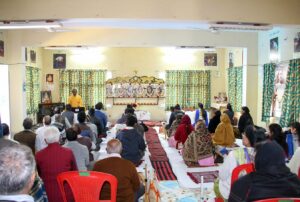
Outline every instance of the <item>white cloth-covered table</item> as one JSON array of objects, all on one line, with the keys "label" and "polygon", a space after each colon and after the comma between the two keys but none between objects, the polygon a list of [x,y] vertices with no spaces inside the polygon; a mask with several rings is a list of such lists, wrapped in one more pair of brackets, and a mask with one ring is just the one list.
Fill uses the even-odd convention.
[{"label": "white cloth-covered table", "polygon": [[137,118],[137,120],[142,121],[151,120],[151,116],[150,112],[141,110],[137,110],[134,112]]}]

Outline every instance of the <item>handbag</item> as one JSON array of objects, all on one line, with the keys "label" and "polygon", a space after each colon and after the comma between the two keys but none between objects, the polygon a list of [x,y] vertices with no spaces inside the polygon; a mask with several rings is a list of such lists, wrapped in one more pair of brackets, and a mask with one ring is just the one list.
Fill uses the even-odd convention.
[{"label": "handbag", "polygon": [[203,167],[213,166],[215,165],[214,160],[214,159],[213,155],[209,155],[208,157],[205,157],[198,160],[198,164]]}]

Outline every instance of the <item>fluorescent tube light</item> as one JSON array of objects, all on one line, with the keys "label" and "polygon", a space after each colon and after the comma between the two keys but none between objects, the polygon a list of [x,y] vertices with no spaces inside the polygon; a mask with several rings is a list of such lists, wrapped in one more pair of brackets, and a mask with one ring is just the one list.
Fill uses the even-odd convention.
[{"label": "fluorescent tube light", "polygon": [[43,22],[0,22],[0,30],[3,29],[45,29],[56,28],[60,28],[61,26],[62,25],[57,22],[47,22],[41,21]]}]

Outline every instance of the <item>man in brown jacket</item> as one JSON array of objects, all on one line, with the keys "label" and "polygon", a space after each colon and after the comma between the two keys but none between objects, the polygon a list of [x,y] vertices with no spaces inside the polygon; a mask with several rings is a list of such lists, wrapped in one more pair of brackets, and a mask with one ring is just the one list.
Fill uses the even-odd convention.
[{"label": "man in brown jacket", "polygon": [[[96,171],[107,173],[114,175],[118,179],[117,198],[117,202],[130,202],[137,201],[139,197],[144,194],[144,187],[141,183],[137,172],[135,167],[133,163],[128,160],[121,158],[122,147],[122,143],[116,139],[112,139],[107,143],[107,147],[106,149],[108,154],[109,154],[108,158],[99,161],[95,163],[93,170]],[[100,195],[102,199],[109,199],[110,195],[110,190],[108,185],[105,185]]]},{"label": "man in brown jacket", "polygon": [[20,143],[29,147],[30,147],[34,155],[35,153],[35,146],[36,134],[31,130],[33,125],[33,122],[31,118],[28,117],[24,119],[23,124],[24,130],[14,135],[14,140],[19,142]]}]

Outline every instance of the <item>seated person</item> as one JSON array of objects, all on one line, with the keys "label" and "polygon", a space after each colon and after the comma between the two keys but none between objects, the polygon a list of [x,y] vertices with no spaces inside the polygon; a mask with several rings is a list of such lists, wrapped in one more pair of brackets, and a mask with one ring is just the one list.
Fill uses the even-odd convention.
[{"label": "seated person", "polygon": [[173,122],[171,126],[167,131],[168,138],[169,137],[174,136],[175,133],[179,125],[184,114],[180,113],[177,113],[176,116],[176,118]]},{"label": "seated person", "polygon": [[127,115],[134,115],[134,111],[136,111],[131,107],[127,107],[124,112],[124,115],[123,113],[121,118],[117,120],[117,124],[125,124],[126,123]]},{"label": "seated person", "polygon": [[191,126],[191,121],[189,116],[188,115],[184,115],[182,118],[180,123],[175,133],[174,137],[177,142],[180,143],[184,144],[188,136],[194,129],[192,125]]},{"label": "seated person", "polygon": [[288,156],[288,146],[286,140],[286,134],[283,133],[282,128],[279,124],[275,123],[273,123],[269,125],[269,137],[271,140],[275,140],[283,149],[285,152],[286,156]]},{"label": "seated person", "polygon": [[264,199],[286,197],[300,197],[300,180],[295,174],[291,173],[289,169],[285,164],[285,153],[281,147],[277,143],[273,141],[266,141],[256,145],[256,153],[254,162],[255,166],[255,171],[248,174],[238,179],[233,185],[231,189],[229,197],[229,201],[235,202],[236,201],[252,201]]},{"label": "seated person", "polygon": [[13,201],[19,201],[34,202],[34,198],[28,194],[29,193],[34,182],[36,173],[35,171],[36,165],[35,159],[32,152],[30,148],[26,146],[17,144],[12,144],[0,148],[0,194],[0,201],[6,202]]},{"label": "seated person", "polygon": [[[117,201],[137,201],[138,198],[144,194],[144,187],[140,181],[139,177],[134,164],[132,162],[125,159],[121,158],[122,147],[122,143],[116,139],[111,139],[107,144],[106,150],[108,154],[108,158],[106,158],[95,163],[93,170],[94,171],[108,173],[113,175],[117,178],[118,182],[117,195]],[[104,186],[100,194],[102,199],[110,199],[110,190],[109,186],[105,185]]]},{"label": "seated person", "polygon": [[204,108],[204,105],[202,103],[198,103],[198,105],[199,109],[196,110],[195,117],[195,123],[193,125],[196,123],[197,123],[198,120],[201,119],[205,121],[206,126],[208,126],[208,117],[207,112]]},{"label": "seated person", "polygon": [[213,157],[213,146],[211,136],[208,132],[205,125],[204,121],[200,120],[196,123],[195,131],[192,132],[188,137],[186,141],[183,146],[183,159],[188,166],[197,165],[198,165],[198,160],[209,157]]},{"label": "seated person", "polygon": [[[219,180],[216,181],[217,190],[215,190],[215,194],[220,192],[220,195],[217,197],[221,197],[228,200],[231,183],[232,171],[239,165],[245,164],[248,163],[253,163],[254,161],[254,146],[258,141],[258,133],[255,129],[254,126],[248,125],[243,133],[243,137],[242,142],[245,147],[246,148],[238,148],[231,151],[229,153],[224,159],[224,162],[219,169]],[[259,138],[260,141],[263,138]],[[261,134],[264,135],[264,133]]]},{"label": "seated person", "polygon": [[129,115],[128,117],[127,115],[126,127],[117,134],[116,138],[120,140],[122,144],[123,148],[122,152],[121,154],[122,158],[129,160],[136,165],[139,165],[143,156],[144,156],[144,153],[146,146],[143,138],[137,131],[134,127],[137,122],[137,120],[135,116]]},{"label": "seated person", "polygon": [[232,125],[234,125],[234,112],[230,103],[228,103],[226,107],[226,110],[223,112],[226,113],[229,117]]},{"label": "seated person", "polygon": [[215,109],[215,110],[212,111],[212,118],[211,118],[209,123],[208,125],[208,129],[209,133],[213,133],[211,134],[215,133],[215,131],[220,122],[221,113],[220,111]]},{"label": "seated person", "polygon": [[67,119],[66,123],[67,121],[69,125],[68,124],[68,128],[72,126],[74,123],[74,111],[73,113],[72,108],[70,104],[67,104],[66,106],[66,110],[62,113],[62,117],[65,119]]},{"label": "seated person", "polygon": [[84,145],[80,144],[77,140],[77,132],[72,129],[74,128],[70,128],[66,130],[66,135],[67,141],[64,145],[63,147],[65,147],[71,149],[74,155],[76,162],[76,163],[78,170],[82,171],[86,171],[89,164],[90,163],[89,158],[89,153],[88,148]]},{"label": "seated person", "polygon": [[221,116],[221,122],[217,127],[213,136],[212,137],[214,145],[216,145],[228,147],[232,147],[235,141],[235,138],[232,125],[228,115],[225,113],[224,112]]},{"label": "seated person", "polygon": [[103,128],[104,132],[108,131],[107,130],[107,127],[106,129],[108,119],[106,113],[103,111],[104,107],[102,102],[100,102],[96,104],[95,107],[95,117],[96,117],[101,121]]},{"label": "seated person", "polygon": [[[298,146],[297,148],[289,163],[288,164],[289,169],[290,167],[291,172],[292,172],[298,175],[298,174],[300,167],[300,147]],[[300,145],[300,132],[296,131],[298,136],[297,139],[298,141],[299,139],[299,141],[298,145]],[[300,128],[296,129],[299,130]]]}]

